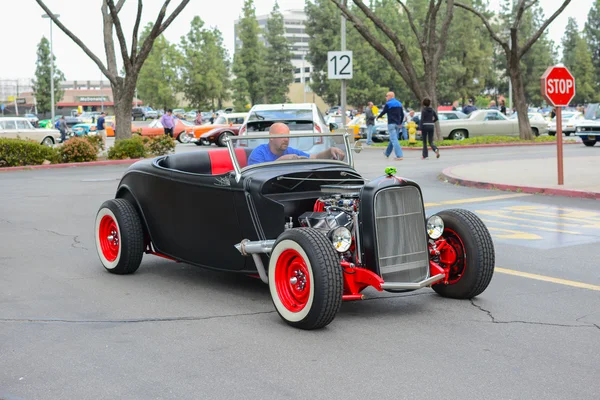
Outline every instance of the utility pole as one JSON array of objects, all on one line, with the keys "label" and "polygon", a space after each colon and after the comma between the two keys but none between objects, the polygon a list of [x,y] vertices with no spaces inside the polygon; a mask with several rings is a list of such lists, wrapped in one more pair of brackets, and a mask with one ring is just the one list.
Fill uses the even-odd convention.
[{"label": "utility pole", "polygon": [[[55,103],[54,80],[54,68],[53,47],[53,43],[52,28],[53,22],[48,14],[44,14],[41,18],[48,18],[50,23],[50,58],[51,64],[50,62],[51,74],[50,78],[51,94],[51,118],[52,124],[54,124],[55,114]],[[55,17],[60,17],[60,14],[55,14]]]},{"label": "utility pole", "polygon": [[[341,79],[341,96],[342,118],[342,126],[345,133],[346,127],[346,79]],[[343,13],[341,13],[341,51],[346,51],[346,19]],[[347,0],[344,0],[344,6],[347,6]]]}]

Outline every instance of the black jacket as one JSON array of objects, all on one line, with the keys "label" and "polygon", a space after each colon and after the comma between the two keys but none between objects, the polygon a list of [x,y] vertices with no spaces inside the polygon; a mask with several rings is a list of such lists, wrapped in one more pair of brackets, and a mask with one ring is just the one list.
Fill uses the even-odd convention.
[{"label": "black jacket", "polygon": [[436,112],[433,108],[429,107],[424,107],[421,112],[421,115],[419,123],[419,130],[424,131],[422,130],[430,131],[434,129],[434,125],[438,120],[438,116]]},{"label": "black jacket", "polygon": [[394,98],[387,102],[384,108],[378,116],[377,118],[381,118],[383,115],[387,114],[388,116],[387,121],[388,119],[388,124],[392,124],[403,125],[404,115],[402,104]]}]

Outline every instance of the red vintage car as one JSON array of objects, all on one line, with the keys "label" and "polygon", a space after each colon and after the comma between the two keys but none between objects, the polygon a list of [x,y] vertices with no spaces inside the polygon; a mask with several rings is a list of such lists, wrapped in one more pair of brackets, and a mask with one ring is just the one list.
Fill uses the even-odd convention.
[{"label": "red vintage car", "polygon": [[201,135],[199,139],[195,143],[200,146],[215,144],[220,147],[225,147],[226,145],[225,141],[224,141],[227,136],[237,136],[239,133],[240,125],[233,126],[221,127],[215,128]]}]

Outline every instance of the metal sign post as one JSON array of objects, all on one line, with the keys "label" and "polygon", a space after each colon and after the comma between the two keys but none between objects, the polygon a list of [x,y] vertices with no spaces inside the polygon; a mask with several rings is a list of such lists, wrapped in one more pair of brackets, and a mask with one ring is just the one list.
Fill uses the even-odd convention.
[{"label": "metal sign post", "polygon": [[[346,79],[342,79],[341,86],[341,98],[340,96],[342,111],[342,126],[345,133],[346,129]],[[346,51],[346,19],[343,13],[341,13],[341,51]],[[347,0],[344,0],[344,6],[348,5],[347,4]]]},{"label": "metal sign post", "polygon": [[557,133],[556,131],[557,139],[557,153],[558,163],[557,161],[558,169],[558,184],[563,186],[564,182],[563,155],[563,149],[562,126],[562,106],[558,106],[556,109],[556,115]]},{"label": "metal sign post", "polygon": [[548,67],[541,78],[541,94],[548,103],[554,106],[556,110],[557,138],[557,157],[558,179],[558,184],[563,186],[564,182],[563,148],[562,127],[562,106],[568,106],[575,95],[575,79],[568,69],[562,65]]}]

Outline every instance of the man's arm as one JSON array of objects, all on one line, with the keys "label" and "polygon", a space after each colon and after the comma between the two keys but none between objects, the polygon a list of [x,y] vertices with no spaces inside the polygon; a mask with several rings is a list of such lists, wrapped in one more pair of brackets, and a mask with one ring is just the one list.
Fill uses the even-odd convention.
[{"label": "man's arm", "polygon": [[384,108],[381,112],[376,118],[377,119],[381,118],[384,115],[388,112],[388,107],[387,103],[384,107]]},{"label": "man's arm", "polygon": [[315,159],[330,159],[343,160],[345,157],[345,153],[340,149],[336,147],[332,147],[328,149],[316,154],[312,154],[311,153],[310,158]]}]

